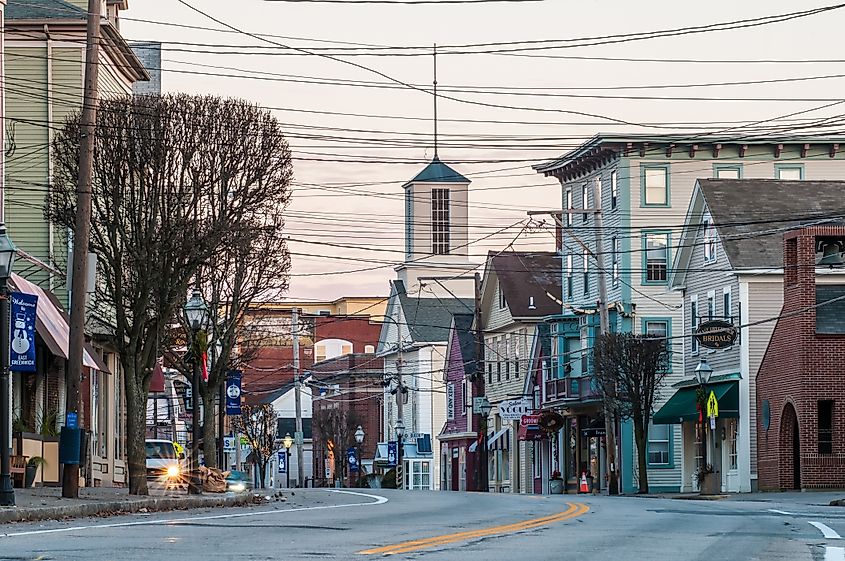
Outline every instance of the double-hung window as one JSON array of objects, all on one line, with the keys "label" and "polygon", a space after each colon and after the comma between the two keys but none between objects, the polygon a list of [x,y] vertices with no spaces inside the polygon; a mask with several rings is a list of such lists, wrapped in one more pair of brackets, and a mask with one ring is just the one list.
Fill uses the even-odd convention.
[{"label": "double-hung window", "polygon": [[642,169],[642,206],[669,206],[669,168],[665,165],[661,166],[644,166]]},{"label": "double-hung window", "polygon": [[690,300],[690,334],[693,335],[690,339],[691,343],[691,353],[698,353],[698,339],[694,336],[698,327],[698,304],[697,295],[693,295]]},{"label": "double-hung window", "polygon": [[572,301],[573,295],[573,286],[574,282],[573,275],[573,261],[574,261],[572,253],[567,254],[567,299]]},{"label": "double-hung window", "polygon": [[[582,195],[581,199],[582,203],[582,209],[588,208],[588,189],[585,183],[582,187]],[[588,218],[588,213],[584,212],[582,215],[582,222],[586,222]]]},{"label": "double-hung window", "polygon": [[588,252],[585,248],[583,251],[583,291],[584,295],[589,294],[589,259]]},{"label": "double-hung window", "polygon": [[618,285],[619,277],[619,244],[618,239],[615,235],[611,241],[612,263],[612,282],[614,286]]},{"label": "double-hung window", "polygon": [[723,290],[723,314],[725,321],[732,322],[733,318],[732,313],[732,300],[730,287],[725,287]]},{"label": "double-hung window", "polygon": [[644,237],[645,247],[645,283],[666,283],[668,275],[669,245],[669,233],[647,232]]},{"label": "double-hung window", "polygon": [[[565,203],[566,205],[566,209],[570,211],[574,208],[573,203],[573,195],[571,189],[567,189],[565,197],[566,197]],[[572,226],[573,219],[572,216],[572,212],[567,212],[565,221],[567,226]]]},{"label": "double-hung window", "polygon": [[611,210],[617,209],[618,199],[618,174],[615,170],[611,172],[610,180],[611,182],[611,198],[610,202],[611,206]]},{"label": "double-hung window", "polygon": [[671,425],[661,424],[657,425],[653,424],[649,427],[648,442],[647,448],[648,452],[648,464],[651,466],[670,466],[670,443]]},{"label": "double-hung window", "polygon": [[716,312],[715,307],[715,291],[709,291],[707,298],[707,320],[714,320]]},{"label": "double-hung window", "polygon": [[716,260],[716,238],[715,229],[712,223],[712,220],[710,216],[705,216],[702,224],[704,237],[703,245],[704,251],[704,261],[709,263]]},{"label": "double-hung window", "polygon": [[668,318],[643,319],[643,332],[646,336],[653,337],[660,339],[668,352],[665,354],[663,367],[667,370],[671,370],[671,350],[672,346],[669,337],[671,334],[671,324]]}]

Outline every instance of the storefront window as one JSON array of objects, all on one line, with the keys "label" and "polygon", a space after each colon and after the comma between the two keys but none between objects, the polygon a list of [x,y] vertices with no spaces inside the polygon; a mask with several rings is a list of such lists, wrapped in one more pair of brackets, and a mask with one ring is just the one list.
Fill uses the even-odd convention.
[{"label": "storefront window", "polygon": [[695,467],[698,468],[704,466],[705,452],[704,444],[705,440],[705,430],[703,424],[699,423],[695,423]]}]

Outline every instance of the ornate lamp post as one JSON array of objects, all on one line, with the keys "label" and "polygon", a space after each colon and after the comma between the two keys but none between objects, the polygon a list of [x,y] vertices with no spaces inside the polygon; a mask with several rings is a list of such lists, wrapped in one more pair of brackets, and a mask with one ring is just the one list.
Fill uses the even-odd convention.
[{"label": "ornate lamp post", "polygon": [[354,435],[357,444],[356,449],[356,456],[358,464],[358,478],[360,481],[362,470],[361,455],[361,451],[360,449],[365,437],[365,433],[361,426],[362,425],[358,425]]},{"label": "ornate lamp post", "polygon": [[290,488],[290,476],[291,468],[290,464],[291,454],[290,449],[294,442],[294,440],[288,431],[282,441],[286,452],[286,484],[287,488]]},{"label": "ornate lamp post", "polygon": [[10,400],[11,386],[9,366],[10,358],[9,354],[10,336],[10,308],[8,282],[14,263],[16,248],[6,232],[5,224],[0,224],[0,434],[0,502],[0,506],[13,506],[15,502],[15,495],[11,477],[11,407]]},{"label": "ornate lamp post", "polygon": [[195,288],[184,308],[185,319],[190,327],[191,334],[192,364],[192,406],[192,435],[190,482],[188,486],[188,494],[202,494],[202,486],[199,471],[199,445],[200,425],[199,408],[200,386],[200,358],[192,351],[196,348],[197,340],[200,330],[205,326],[207,317],[207,306],[199,290]]},{"label": "ornate lamp post", "polygon": [[405,428],[403,420],[400,417],[395,424],[395,430],[397,438],[397,460],[396,477],[397,489],[404,489],[404,470],[403,447],[403,440]]},{"label": "ornate lamp post", "polygon": [[489,466],[487,442],[487,421],[489,413],[492,409],[492,405],[486,396],[483,396],[480,407],[481,417],[481,425],[479,428],[481,435],[481,439],[478,445],[479,449],[479,474],[478,481],[479,491],[488,492],[489,488],[488,474]]},{"label": "ornate lamp post", "polygon": [[[707,389],[706,387],[712,375],[713,371],[712,367],[710,367],[706,360],[702,358],[694,370],[695,376],[706,403],[707,397]],[[705,442],[702,460],[705,466],[707,462],[709,443],[709,437]],[[704,432],[707,432],[705,424]]]}]

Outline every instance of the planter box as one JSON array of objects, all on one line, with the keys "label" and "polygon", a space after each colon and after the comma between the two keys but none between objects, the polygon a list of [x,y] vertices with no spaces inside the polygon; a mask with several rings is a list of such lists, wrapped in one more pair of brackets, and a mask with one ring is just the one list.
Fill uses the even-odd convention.
[{"label": "planter box", "polygon": [[563,494],[564,486],[564,481],[561,479],[556,479],[552,480],[549,480],[549,490],[550,494]]},{"label": "planter box", "polygon": [[709,473],[704,476],[703,481],[699,484],[700,495],[715,495],[720,493],[721,489],[721,485],[720,474],[716,473]]}]

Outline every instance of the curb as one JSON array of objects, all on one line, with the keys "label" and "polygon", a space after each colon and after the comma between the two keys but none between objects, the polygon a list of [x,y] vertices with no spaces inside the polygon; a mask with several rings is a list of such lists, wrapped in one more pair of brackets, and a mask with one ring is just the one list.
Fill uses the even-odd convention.
[{"label": "curb", "polygon": [[253,496],[251,493],[226,496],[168,497],[149,497],[117,501],[107,501],[50,507],[32,507],[0,509],[0,524],[8,523],[94,516],[106,514],[111,515],[136,513],[145,508],[145,512],[218,507],[229,507],[253,504]]}]

